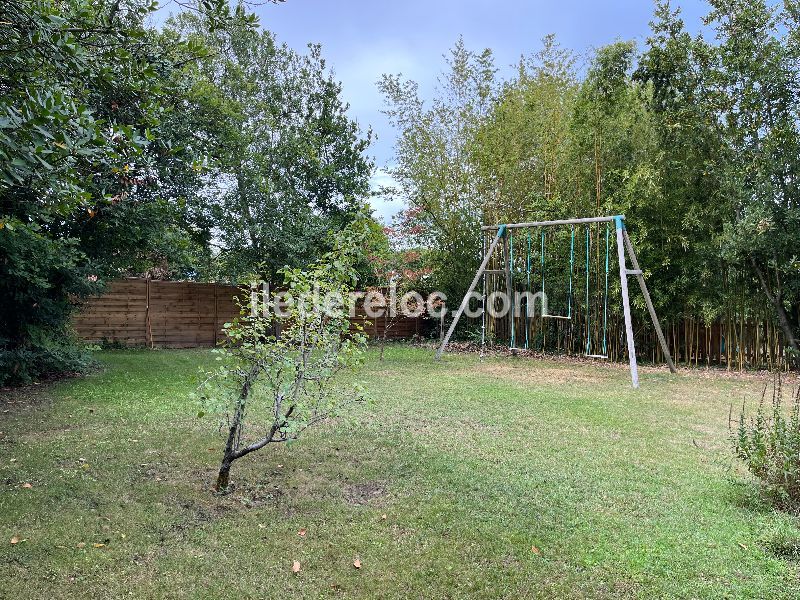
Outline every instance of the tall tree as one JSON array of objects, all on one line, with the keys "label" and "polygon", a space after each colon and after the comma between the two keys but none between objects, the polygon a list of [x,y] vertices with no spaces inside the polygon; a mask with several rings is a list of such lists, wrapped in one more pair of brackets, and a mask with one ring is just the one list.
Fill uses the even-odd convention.
[{"label": "tall tree", "polygon": [[649,107],[656,138],[657,193],[636,214],[637,229],[643,228],[642,245],[643,263],[650,265],[656,279],[652,288],[661,314],[669,318],[685,313],[702,316],[709,324],[718,318],[723,310],[726,291],[727,270],[721,267],[720,247],[723,223],[729,213],[730,204],[720,191],[719,166],[722,162],[723,143],[715,112],[706,100],[708,95],[706,74],[713,59],[713,48],[700,37],[693,37],[687,32],[679,10],[673,10],[668,0],[657,4],[649,38],[635,74],[636,79],[651,88]]},{"label": "tall tree", "polygon": [[[172,218],[174,213],[158,192],[166,173],[159,165],[174,159],[176,169],[187,168],[191,162],[185,154],[176,153],[158,136],[163,101],[169,94],[170,72],[199,53],[178,39],[167,45],[144,22],[156,6],[148,0],[69,1],[40,1],[10,0],[3,4],[0,20],[0,384],[24,381],[42,375],[81,368],[86,359],[69,334],[69,318],[76,300],[98,289],[103,276],[147,268],[187,241]],[[228,18],[236,17],[252,23],[242,12],[226,12]]]},{"label": "tall tree", "polygon": [[761,0],[710,0],[713,9],[706,22],[715,28],[718,42],[716,67],[709,72],[710,99],[718,113],[725,141],[725,159],[721,175],[723,193],[732,200],[733,212],[725,228],[725,257],[731,262],[751,270],[764,295],[772,306],[787,343],[794,355],[795,363],[800,360],[800,260],[797,241],[800,237],[800,80],[800,46],[798,23],[800,7],[794,0],[775,6]]},{"label": "tall tree", "polygon": [[482,122],[473,148],[484,206],[484,222],[492,224],[578,215],[575,169],[569,150],[571,146],[570,125],[578,87],[573,54],[561,48],[552,35],[544,38],[542,50],[519,61],[516,77],[505,83],[489,114]]},{"label": "tall tree", "polygon": [[208,202],[221,250],[222,273],[233,279],[255,272],[271,281],[284,266],[301,266],[314,260],[325,250],[326,232],[340,227],[354,218],[367,193],[372,164],[365,154],[371,139],[370,131],[363,137],[357,124],[346,115],[348,107],[341,98],[341,86],[328,71],[319,46],[310,45],[307,55],[300,55],[276,41],[274,34],[234,23],[230,27],[214,28],[201,15],[183,14],[169,24],[171,29],[212,49],[211,59],[197,64],[189,75],[193,122],[202,141],[206,139],[209,155],[207,184],[210,191],[202,196]]},{"label": "tall tree", "polygon": [[390,171],[400,186],[402,194],[415,209],[420,229],[420,241],[432,249],[431,259],[436,266],[437,286],[451,297],[462,295],[480,259],[480,226],[483,221],[483,201],[474,173],[473,154],[476,132],[490,109],[496,92],[495,69],[491,52],[487,50],[477,53],[468,50],[460,38],[446,58],[446,70],[439,79],[439,85],[429,108],[425,107],[415,82],[402,80],[400,75],[384,75],[378,85],[385,98],[386,113],[400,133],[395,149],[397,166]]}]

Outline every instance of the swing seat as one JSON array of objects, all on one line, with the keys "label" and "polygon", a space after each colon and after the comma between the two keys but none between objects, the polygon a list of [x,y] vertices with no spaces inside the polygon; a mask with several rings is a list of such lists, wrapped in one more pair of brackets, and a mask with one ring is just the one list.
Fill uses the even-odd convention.
[{"label": "swing seat", "polygon": [[586,354],[585,356],[586,358],[597,359],[608,359],[608,355],[600,355]]},{"label": "swing seat", "polygon": [[572,320],[572,317],[570,316],[547,315],[541,315],[541,318],[555,319],[558,320]]}]

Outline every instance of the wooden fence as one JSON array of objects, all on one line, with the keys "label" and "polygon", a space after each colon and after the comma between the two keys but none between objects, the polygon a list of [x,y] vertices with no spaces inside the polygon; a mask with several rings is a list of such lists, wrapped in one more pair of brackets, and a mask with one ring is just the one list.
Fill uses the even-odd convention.
[{"label": "wooden fence", "polygon": [[[168,348],[214,347],[224,338],[223,325],[240,315],[236,300],[242,293],[241,288],[222,284],[187,282],[157,281],[146,279],[126,279],[111,282],[104,295],[88,299],[73,319],[73,325],[79,337],[89,342],[110,343],[133,347],[138,346]],[[405,339],[421,333],[421,319],[399,318],[386,331],[387,339]],[[386,323],[385,318],[368,319],[360,306],[353,321],[366,327],[367,333],[373,337],[382,337]]]},{"label": "wooden fence", "polygon": [[[698,318],[686,316],[677,321],[662,321],[662,326],[671,355],[676,364],[688,366],[721,366],[731,370],[758,369],[785,369],[789,367],[783,334],[765,312],[763,315],[731,313],[708,324]],[[571,320],[543,320],[537,316],[528,322],[524,318],[517,318],[515,322],[517,345],[524,348],[526,338],[530,348],[538,351],[545,350],[559,354],[580,356],[585,354],[586,334],[587,330],[585,316],[577,310]],[[665,360],[651,323],[639,309],[634,314],[634,332],[637,354],[640,361],[663,364]],[[610,361],[627,361],[627,350],[623,323],[618,314],[610,314],[607,326],[606,349]],[[510,335],[510,317],[499,319],[487,319],[487,336],[498,343],[507,345]],[[594,319],[591,329],[593,352],[602,350],[602,329],[600,319]]]}]

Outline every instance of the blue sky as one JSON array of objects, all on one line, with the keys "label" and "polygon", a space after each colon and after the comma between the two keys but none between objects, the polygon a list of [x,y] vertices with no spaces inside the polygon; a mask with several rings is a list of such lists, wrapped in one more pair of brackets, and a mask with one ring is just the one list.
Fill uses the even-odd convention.
[{"label": "blue sky", "polygon": [[[390,0],[288,0],[283,4],[256,6],[262,26],[275,32],[279,40],[302,52],[308,42],[322,43],[324,55],[343,85],[343,96],[351,106],[350,114],[365,128],[371,125],[378,137],[370,151],[379,167],[374,183],[386,183],[387,179],[381,169],[391,164],[395,133],[381,112],[383,101],[375,85],[382,73],[399,73],[418,82],[424,98],[435,91],[436,78],[443,65],[442,56],[462,34],[469,49],[480,50],[489,46],[494,52],[497,66],[505,73],[520,55],[537,51],[544,35],[554,32],[562,45],[581,54],[618,39],[634,39],[643,44],[648,32],[654,6],[650,0]],[[673,6],[680,6],[689,30],[699,30],[700,18],[709,11],[704,0],[673,0]],[[387,220],[400,206],[383,201],[373,202],[377,214]]]}]

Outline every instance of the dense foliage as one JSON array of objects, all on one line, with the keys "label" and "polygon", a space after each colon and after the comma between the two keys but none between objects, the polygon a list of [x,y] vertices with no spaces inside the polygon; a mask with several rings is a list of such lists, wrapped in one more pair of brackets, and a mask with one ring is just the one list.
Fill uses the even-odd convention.
[{"label": "dense foliage", "polygon": [[596,50],[583,73],[576,68],[576,56],[560,47],[552,36],[545,39],[542,51],[522,59],[513,78],[498,82],[490,51],[471,53],[460,40],[452,51],[436,97],[424,105],[413,82],[385,75],[381,83],[389,114],[399,131],[394,177],[419,214],[420,238],[433,247],[434,276],[451,297],[462,295],[480,260],[479,225],[625,213],[660,314],[669,320],[691,315],[711,324],[733,305],[741,311],[770,311],[791,353],[796,352],[800,321],[800,273],[796,240],[800,237],[797,161],[800,154],[800,62],[798,58],[798,8],[795,2],[768,3],[764,0],[713,0],[703,30],[712,40],[688,34],[679,13],[666,1],[657,2],[651,35],[642,49],[623,41]]},{"label": "dense foliage", "polygon": [[[243,5],[221,0],[184,0],[175,5],[186,10],[157,29],[147,19],[158,6],[150,0],[7,0],[0,9],[0,385],[84,367],[86,359],[69,336],[69,319],[76,303],[113,277],[132,276],[238,281],[252,273],[273,280],[283,267],[303,268],[330,250],[328,234],[357,219],[373,166],[365,154],[371,140],[347,115],[348,107],[317,46],[302,55],[281,44]],[[741,321],[768,310],[791,354],[800,355],[800,264],[796,241],[800,235],[800,32],[797,1],[712,0],[700,35],[692,35],[666,0],[657,2],[651,34],[643,48],[621,41],[594,51],[582,69],[578,57],[547,36],[540,51],[522,58],[512,78],[499,80],[491,51],[471,52],[460,39],[452,50],[436,97],[423,101],[414,82],[387,75],[378,83],[399,136],[393,173],[411,209],[403,216],[403,240],[392,246],[374,222],[367,255],[381,254],[385,269],[361,259],[357,269],[379,286],[414,249],[413,271],[425,273],[424,290],[440,289],[452,300],[461,296],[481,258],[480,224],[618,213],[625,213],[660,315],[673,322],[690,314],[705,323],[717,322],[735,310]]]},{"label": "dense foliage", "polygon": [[210,49],[210,59],[197,62],[185,74],[193,136],[207,141],[208,175],[213,191],[199,199],[205,214],[214,225],[221,246],[219,273],[234,280],[258,267],[262,278],[271,282],[282,267],[308,264],[326,250],[327,231],[339,229],[353,219],[367,193],[372,164],[363,154],[370,142],[370,133],[362,138],[356,123],[346,115],[347,105],[341,100],[341,87],[328,72],[319,47],[311,45],[307,55],[300,55],[277,41],[272,33],[236,23],[229,27],[210,30],[204,18],[185,12],[169,24],[167,28]]},{"label": "dense foliage", "polygon": [[77,0],[69,2],[11,0],[3,5],[0,45],[0,280],[0,384],[81,367],[85,359],[70,340],[67,326],[73,300],[96,290],[99,276],[117,266],[130,266],[153,238],[153,204],[159,200],[138,199],[138,190],[151,184],[159,156],[152,128],[158,125],[159,99],[163,93],[169,51],[153,47],[153,33],[143,26],[144,17],[153,9],[148,2],[97,3]]},{"label": "dense foliage", "polygon": [[105,280],[122,276],[236,279],[264,263],[264,276],[273,276],[283,265],[300,266],[316,259],[326,250],[327,231],[341,228],[354,218],[366,192],[371,165],[362,155],[369,142],[346,116],[339,85],[332,79],[316,46],[304,57],[277,43],[271,33],[259,30],[256,18],[241,6],[231,7],[226,0],[179,1],[186,14],[159,31],[147,23],[157,4],[149,0],[9,0],[0,9],[0,385],[25,382],[39,376],[84,368],[87,358],[69,334],[69,317],[81,298],[101,290]]}]

